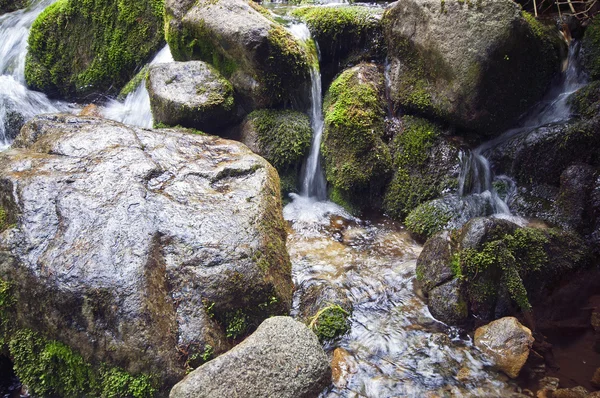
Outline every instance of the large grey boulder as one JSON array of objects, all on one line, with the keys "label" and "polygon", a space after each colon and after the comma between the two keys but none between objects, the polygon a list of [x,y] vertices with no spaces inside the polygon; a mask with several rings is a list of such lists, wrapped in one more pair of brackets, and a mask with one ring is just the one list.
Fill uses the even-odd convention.
[{"label": "large grey boulder", "polygon": [[290,263],[285,246],[286,234],[282,216],[277,173],[268,163],[238,143],[211,136],[202,136],[175,129],[147,130],[101,119],[61,115],[38,116],[24,126],[12,149],[0,154],[0,201],[10,225],[0,236],[0,277],[15,285],[15,311],[12,328],[28,328],[69,345],[91,363],[117,365],[132,373],[144,372],[156,375],[165,388],[181,379],[195,354],[213,350],[217,354],[229,348],[236,337],[255,327],[267,316],[289,312],[292,288]]},{"label": "large grey boulder", "polygon": [[304,324],[289,317],[274,317],[265,320],[253,334],[230,351],[196,369],[173,388],[170,394],[170,398],[235,397],[253,397],[302,398],[316,397],[331,381],[331,372],[328,359],[314,334]]},{"label": "large grey boulder", "polygon": [[495,366],[512,378],[516,378],[527,360],[529,353],[534,341],[531,330],[519,323],[517,319],[513,317],[506,317],[494,321],[486,325],[479,328],[475,331],[474,340],[475,346],[488,356]]},{"label": "large grey boulder", "polygon": [[283,26],[273,20],[268,11],[252,1],[240,0],[205,0],[195,1],[167,0],[165,5],[166,37],[176,61],[201,60],[211,63],[232,83],[242,99],[247,111],[252,109],[273,107],[297,99],[310,80],[310,64],[317,59],[311,59],[306,45],[292,36]]},{"label": "large grey boulder", "polygon": [[557,32],[553,33],[528,14],[522,13],[518,4],[510,0],[449,1],[432,0],[402,0],[392,4],[384,16],[383,22],[390,63],[390,95],[396,105],[431,116],[437,117],[464,128],[490,136],[502,131],[542,96],[550,85],[552,78],[559,70],[559,49],[561,45]]},{"label": "large grey boulder", "polygon": [[234,94],[232,85],[225,79],[211,66],[201,61],[190,61],[161,64],[150,67],[146,84],[149,94],[152,113],[155,122],[161,123],[171,126],[178,125],[216,134],[219,128],[236,122],[237,118],[235,107]]}]

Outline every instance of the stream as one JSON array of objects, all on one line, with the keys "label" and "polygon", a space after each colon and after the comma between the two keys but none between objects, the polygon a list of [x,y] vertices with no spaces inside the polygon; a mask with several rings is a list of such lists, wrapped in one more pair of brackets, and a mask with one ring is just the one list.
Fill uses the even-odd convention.
[{"label": "stream", "polygon": [[[291,228],[287,245],[293,267],[293,278],[296,288],[292,315],[297,316],[305,292],[313,286],[323,285],[343,293],[353,309],[350,319],[351,330],[333,346],[325,348],[339,356],[341,373],[332,386],[322,392],[321,397],[362,397],[507,396],[519,390],[518,386],[501,374],[493,370],[472,343],[470,337],[434,319],[415,285],[415,265],[421,249],[402,225],[378,216],[359,219],[333,203],[326,201],[326,183],[320,164],[320,143],[323,130],[322,91],[320,73],[315,67],[312,71],[310,119],[313,130],[313,140],[310,154],[303,169],[301,194],[292,196],[283,213]],[[54,0],[39,0],[26,10],[18,11],[0,16],[0,148],[6,149],[13,139],[7,133],[4,123],[17,109],[26,120],[40,113],[77,111],[81,106],[50,100],[46,95],[26,89],[24,81],[24,65],[29,28],[35,19]],[[492,201],[493,212],[510,216],[509,201],[498,196],[493,187],[493,181],[507,176],[494,177],[484,153],[500,142],[540,125],[566,120],[570,115],[565,99],[585,82],[574,62],[570,62],[563,78],[544,101],[516,128],[474,150],[462,153],[463,169],[460,184],[462,196],[484,198]],[[149,97],[144,84],[140,84],[124,101],[109,100],[99,110],[107,118],[148,128],[153,126]],[[294,23],[288,27],[300,40],[312,40],[306,25]],[[152,64],[173,61],[169,48],[165,47],[153,60]],[[571,46],[570,60],[575,59],[576,46]]]}]

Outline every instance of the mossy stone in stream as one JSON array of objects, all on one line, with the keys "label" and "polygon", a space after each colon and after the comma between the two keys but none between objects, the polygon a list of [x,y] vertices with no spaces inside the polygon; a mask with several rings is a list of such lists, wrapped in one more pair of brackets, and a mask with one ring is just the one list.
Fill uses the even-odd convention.
[{"label": "mossy stone in stream", "polygon": [[383,186],[388,180],[392,162],[389,149],[383,140],[384,128],[383,76],[376,65],[364,63],[345,71],[333,81],[325,97],[324,106],[324,117],[325,125],[321,150],[323,155],[326,178],[333,188],[346,193],[351,203],[360,207],[371,205],[376,206]]},{"label": "mossy stone in stream", "polygon": [[330,341],[345,334],[350,329],[348,319],[351,314],[339,305],[330,305],[320,310],[311,321],[309,326],[317,336],[321,342]]},{"label": "mossy stone in stream", "polygon": [[12,12],[26,7],[30,4],[30,0],[0,0],[0,15],[4,14],[5,13]]},{"label": "mossy stone in stream", "polygon": [[594,18],[588,27],[586,28],[582,44],[584,52],[584,66],[589,73],[591,78],[595,80],[600,79],[600,18]]},{"label": "mossy stone in stream", "polygon": [[142,1],[138,0],[60,0],[45,9],[33,24],[28,42],[29,48],[26,62],[25,77],[28,85],[36,90],[42,91],[50,95],[72,99],[82,98],[92,94],[116,94],[164,43],[163,32],[163,0]]}]

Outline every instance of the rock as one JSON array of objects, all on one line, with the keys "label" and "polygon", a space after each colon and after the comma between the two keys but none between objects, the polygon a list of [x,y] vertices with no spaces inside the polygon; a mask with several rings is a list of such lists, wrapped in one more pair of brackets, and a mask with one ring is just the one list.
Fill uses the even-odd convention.
[{"label": "rock", "polygon": [[583,164],[575,164],[568,167],[561,173],[560,182],[560,189],[554,205],[559,224],[563,228],[579,231],[583,230],[589,221],[586,214],[592,188],[594,184],[596,170],[591,166]]},{"label": "rock", "polygon": [[465,323],[469,315],[469,309],[462,281],[459,279],[455,279],[435,287],[429,292],[428,303],[429,310],[434,318],[449,325],[460,325]]},{"label": "rock", "polygon": [[132,0],[125,3],[119,3],[115,0],[102,0],[91,2],[84,2],[77,0],[61,0],[47,7],[33,23],[28,41],[28,51],[25,69],[25,77],[28,85],[32,88],[52,96],[58,96],[70,99],[89,99],[88,95],[109,94],[116,94],[135,74],[164,44],[163,33],[163,2],[155,1]]},{"label": "rock", "polygon": [[[0,138],[4,137],[6,142],[12,141],[18,134],[20,130],[25,123],[26,119],[24,115],[10,107],[0,106]],[[7,105],[5,104],[0,104],[1,105]]]},{"label": "rock", "polygon": [[597,308],[592,312],[591,319],[591,325],[595,332],[600,332],[600,313]]},{"label": "rock", "polygon": [[242,106],[247,110],[274,107],[296,100],[310,80],[310,66],[313,61],[306,45],[296,39],[278,23],[274,21],[269,12],[256,3],[242,0],[207,0],[195,1],[167,0],[165,6],[165,33],[173,55],[176,61],[200,60],[211,63],[220,73],[232,83],[242,102]]},{"label": "rock", "polygon": [[170,126],[181,126],[195,129],[213,134],[218,134],[224,126],[235,123],[237,118],[232,84],[225,79],[211,66],[201,61],[191,61],[187,62],[175,62],[155,65],[150,67],[146,84],[150,98],[150,103],[154,122]]},{"label": "rock", "polygon": [[457,380],[464,383],[470,381],[472,377],[470,369],[468,367],[464,367],[460,369],[456,376]]},{"label": "rock", "polygon": [[470,249],[481,250],[486,243],[502,238],[508,234],[511,234],[515,232],[519,226],[516,224],[507,220],[490,217],[479,217],[471,220],[461,229],[459,241],[461,250]]},{"label": "rock", "polygon": [[589,25],[585,30],[584,36],[582,42],[583,58],[584,60],[583,65],[590,75],[595,80],[600,79],[600,20],[593,19]]},{"label": "rock", "polygon": [[286,197],[287,193],[297,191],[299,174],[304,160],[310,148],[312,136],[312,129],[308,116],[297,111],[264,109],[254,111],[248,115],[242,124],[240,141],[247,145],[252,151],[268,160],[278,170],[282,183],[282,197]]},{"label": "rock", "polygon": [[384,105],[384,78],[377,65],[364,63],[345,71],[334,80],[327,92],[324,103],[324,114],[325,126],[321,149],[323,158],[326,178],[335,192],[331,198],[342,197],[337,202],[343,205],[347,200],[352,206],[365,207],[376,207],[383,186],[387,181],[391,168],[391,158],[389,149],[383,141],[385,112]]},{"label": "rock", "polygon": [[558,378],[554,377],[544,377],[538,381],[538,388],[541,390],[547,390],[554,391],[559,388],[560,381]]},{"label": "rock", "polygon": [[314,334],[304,325],[288,317],[273,317],[264,321],[252,335],[228,352],[205,364],[191,373],[171,390],[170,398],[207,397],[266,397],[297,398],[317,396],[331,381],[331,373],[327,357]]},{"label": "rock", "polygon": [[86,117],[97,117],[101,118],[103,117],[101,111],[96,104],[90,104],[86,106],[80,111],[79,116]]},{"label": "rock", "polygon": [[[403,130],[394,137],[391,143],[391,150],[393,161],[393,178],[385,190],[383,207],[387,214],[394,218],[403,221],[408,214],[420,204],[448,193],[455,192],[458,187],[459,163],[459,149],[444,137],[442,129],[437,125],[420,118],[405,116],[402,120]],[[429,220],[421,219],[412,224],[412,228],[425,232],[427,227],[419,225],[429,225]]]},{"label": "rock", "polygon": [[597,368],[591,380],[591,384],[596,388],[600,388],[600,368]]},{"label": "rock", "polygon": [[416,275],[422,289],[425,294],[429,293],[433,288],[454,278],[455,275],[451,267],[451,252],[450,237],[448,232],[441,232],[430,238],[425,244],[417,260],[416,269]]},{"label": "rock", "polygon": [[589,398],[589,391],[583,387],[579,386],[572,388],[564,388],[555,390],[552,394],[552,398]]},{"label": "rock", "polygon": [[332,380],[334,385],[338,388],[344,388],[347,384],[347,379],[350,374],[356,373],[357,369],[354,360],[349,352],[342,348],[338,347],[333,351],[333,355],[331,363],[332,375]]},{"label": "rock", "polygon": [[220,353],[270,315],[289,312],[292,292],[291,267],[285,245],[286,236],[276,172],[265,160],[251,153],[244,145],[212,136],[194,135],[183,129],[144,130],[107,120],[63,115],[39,115],[23,127],[11,150],[0,153],[0,201],[6,215],[0,242],[0,277],[14,286],[15,315],[9,319],[15,330],[31,329],[47,338],[64,342],[91,363],[122,366],[127,372],[155,374],[164,389],[182,378],[192,359]]},{"label": "rock", "polygon": [[29,4],[30,0],[0,0],[0,15],[18,10],[27,7]]},{"label": "rock", "polygon": [[509,0],[484,0],[474,3],[455,1],[447,2],[436,0],[412,0],[394,2],[384,13],[383,23],[390,63],[390,96],[396,104],[407,109],[445,120],[455,125],[487,135],[492,135],[502,132],[544,95],[553,78],[560,70],[559,52],[563,45],[555,28],[547,28],[527,13],[522,12],[519,5]]},{"label": "rock", "polygon": [[324,88],[339,73],[344,69],[363,61],[383,60],[385,56],[385,44],[381,22],[383,8],[360,6],[332,6],[324,7],[318,6],[306,6],[293,9],[291,14],[305,22],[318,46],[320,55],[320,70]]},{"label": "rock", "polygon": [[497,368],[512,378],[516,378],[527,359],[534,340],[530,330],[519,323],[515,317],[505,317],[478,328],[475,332],[474,342],[475,346],[488,356]]}]

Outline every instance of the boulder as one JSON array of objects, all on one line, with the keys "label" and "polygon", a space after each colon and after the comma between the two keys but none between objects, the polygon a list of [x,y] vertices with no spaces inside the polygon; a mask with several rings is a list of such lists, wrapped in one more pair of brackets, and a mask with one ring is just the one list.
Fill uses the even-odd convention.
[{"label": "boulder", "polygon": [[25,68],[25,77],[28,85],[32,88],[52,96],[73,99],[82,99],[91,95],[108,94],[116,94],[135,74],[164,44],[163,31],[163,1],[152,1],[134,0],[123,2],[116,0],[102,0],[91,2],[76,0],[59,0],[46,8],[33,23],[28,41],[28,50]]},{"label": "boulder", "polygon": [[416,274],[423,292],[427,294],[435,287],[456,277],[451,266],[451,249],[450,234],[446,231],[437,234],[427,240],[420,255],[417,260],[416,267]]},{"label": "boulder", "polygon": [[512,124],[520,115],[541,98],[549,87],[552,79],[560,70],[560,49],[564,47],[555,28],[547,28],[527,13],[521,11],[520,6],[511,0],[450,1],[429,0],[396,1],[385,12],[383,23],[390,64],[390,96],[396,105],[412,111],[442,119],[455,125],[488,136],[500,133]]},{"label": "boulder", "polygon": [[586,28],[582,42],[583,58],[583,65],[590,75],[592,79],[596,80],[600,79],[600,20],[596,19],[592,19],[591,23]]},{"label": "boulder", "polygon": [[308,116],[300,112],[285,110],[262,109],[254,111],[247,116],[241,127],[240,141],[247,145],[252,151],[268,160],[278,170],[281,180],[283,198],[287,193],[296,191],[298,186],[298,177],[303,162],[310,148],[312,135],[312,129]]},{"label": "boulder", "polygon": [[166,37],[176,61],[201,60],[210,63],[233,84],[246,110],[274,107],[301,98],[304,89],[310,81],[310,69],[312,62],[316,62],[306,44],[296,39],[281,25],[273,19],[268,11],[252,1],[240,0],[204,0],[196,1],[166,0],[165,25]]},{"label": "boulder", "polygon": [[294,9],[290,14],[300,19],[306,23],[314,39],[318,45],[320,57],[320,70],[324,87],[328,85],[334,77],[344,69],[363,61],[383,60],[385,56],[385,42],[381,22],[383,8],[376,7],[332,5],[327,7],[317,6],[306,6]]},{"label": "boulder", "polygon": [[460,325],[465,323],[469,316],[469,309],[463,282],[459,279],[455,278],[443,284],[436,286],[429,292],[428,303],[430,312],[435,319],[450,325]]},{"label": "boulder", "polygon": [[31,0],[0,0],[0,15],[18,10],[27,7],[30,1]]},{"label": "boulder", "polygon": [[157,123],[169,126],[181,126],[195,129],[213,134],[218,134],[224,126],[235,123],[237,118],[232,84],[225,79],[210,65],[200,61],[191,61],[187,62],[176,62],[160,64],[150,67],[146,84],[148,90],[153,119]]},{"label": "boulder", "polygon": [[336,192],[332,197],[335,202],[336,196],[341,196],[349,202],[358,206],[376,206],[381,194],[381,190],[388,179],[391,169],[391,158],[389,149],[383,140],[385,111],[384,104],[384,77],[376,64],[363,63],[345,71],[336,78],[327,91],[324,103],[324,119],[325,123],[323,139],[321,147],[326,178]]},{"label": "boulder", "polygon": [[316,397],[331,381],[331,372],[327,358],[316,337],[305,325],[288,317],[275,317],[265,320],[253,334],[230,351],[205,364],[191,373],[171,390],[170,398],[229,397],[258,397],[303,398]]},{"label": "boulder", "polygon": [[474,342],[475,346],[485,354],[493,363],[497,368],[512,378],[516,378],[527,360],[529,353],[534,341],[531,331],[527,328],[519,323],[517,319],[513,317],[505,317],[492,322],[475,330]]},{"label": "boulder", "polygon": [[408,116],[401,119],[402,128],[394,137],[390,145],[393,161],[393,176],[390,183],[385,189],[383,207],[387,214],[393,218],[403,221],[410,212],[422,203],[451,192],[456,192],[458,185],[458,178],[460,171],[459,148],[444,136],[442,129],[437,125],[424,119]]},{"label": "boulder", "polygon": [[173,386],[199,358],[221,353],[270,315],[289,312],[292,292],[291,267],[285,244],[286,236],[276,171],[263,159],[250,152],[244,145],[212,136],[195,135],[183,129],[151,130],[128,126],[108,120],[59,114],[39,116],[26,124],[11,149],[0,154],[0,200],[4,232],[0,237],[0,278],[14,287],[14,313],[8,319],[14,334],[27,329],[67,345],[91,363],[118,366],[131,373],[152,373],[162,388]]}]

